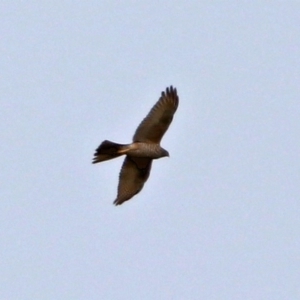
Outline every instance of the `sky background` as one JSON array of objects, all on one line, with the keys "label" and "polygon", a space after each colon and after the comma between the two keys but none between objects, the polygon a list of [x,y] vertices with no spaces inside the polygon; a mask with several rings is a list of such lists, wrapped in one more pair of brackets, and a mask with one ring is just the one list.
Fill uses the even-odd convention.
[{"label": "sky background", "polygon": [[[2,1],[0,5],[0,168],[0,300],[62,299],[188,299],[231,300],[300,299],[300,41],[300,3],[291,1],[57,1]],[[92,166],[91,161],[95,148],[105,139],[123,143],[129,143],[136,128],[166,87],[172,85],[177,88],[180,99],[179,109],[161,144],[170,152],[170,157],[155,161],[149,179],[142,192],[121,206],[113,206],[122,158]]]}]

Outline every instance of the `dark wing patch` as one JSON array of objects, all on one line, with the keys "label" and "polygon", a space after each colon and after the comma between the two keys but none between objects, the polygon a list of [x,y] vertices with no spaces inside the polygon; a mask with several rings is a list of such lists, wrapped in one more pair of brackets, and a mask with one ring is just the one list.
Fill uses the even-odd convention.
[{"label": "dark wing patch", "polygon": [[152,160],[148,158],[132,157],[127,156],[125,159],[120,172],[118,190],[118,194],[116,199],[114,202],[115,205],[119,205],[128,200],[141,191],[143,187],[149,176],[151,168]]},{"label": "dark wing patch", "polygon": [[136,142],[161,143],[160,142],[163,136],[167,130],[171,122],[172,122],[173,116],[177,109],[179,101],[176,88],[175,88],[171,87],[166,89],[166,92],[162,92],[160,99],[157,102],[152,108],[148,114],[141,123],[138,127],[133,137],[133,141]]}]

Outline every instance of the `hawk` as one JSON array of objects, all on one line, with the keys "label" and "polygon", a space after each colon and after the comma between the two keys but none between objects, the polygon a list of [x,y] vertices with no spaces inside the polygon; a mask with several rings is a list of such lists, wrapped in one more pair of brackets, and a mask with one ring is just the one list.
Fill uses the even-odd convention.
[{"label": "hawk", "polygon": [[172,121],[173,116],[177,109],[179,103],[179,99],[176,88],[171,86],[162,92],[160,98],[137,128],[133,138],[133,142],[129,144],[120,144],[106,140],[101,143],[94,154],[93,163],[97,163],[115,158],[122,155],[126,155],[120,172],[117,196],[114,202],[115,205],[119,205],[128,200],[141,191],[150,174],[151,167],[153,159],[158,159],[169,155],[168,151],[161,147],[160,144],[162,138]]}]

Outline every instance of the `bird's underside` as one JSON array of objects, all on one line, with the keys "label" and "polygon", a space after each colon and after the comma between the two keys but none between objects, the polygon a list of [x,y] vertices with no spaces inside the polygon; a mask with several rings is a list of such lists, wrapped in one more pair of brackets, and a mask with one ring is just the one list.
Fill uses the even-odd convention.
[{"label": "bird's underside", "polygon": [[128,200],[141,191],[149,176],[153,159],[157,159],[162,157],[169,156],[168,152],[160,146],[160,142],[164,134],[172,121],[173,116],[177,109],[179,100],[176,89],[172,87],[166,89],[166,92],[162,92],[161,96],[157,102],[150,111],[138,127],[133,137],[133,143],[129,144],[119,144],[107,140],[103,141],[97,149],[94,155],[93,163],[101,162],[125,155],[125,158],[120,172],[117,197],[114,202],[115,205],[119,205]]}]

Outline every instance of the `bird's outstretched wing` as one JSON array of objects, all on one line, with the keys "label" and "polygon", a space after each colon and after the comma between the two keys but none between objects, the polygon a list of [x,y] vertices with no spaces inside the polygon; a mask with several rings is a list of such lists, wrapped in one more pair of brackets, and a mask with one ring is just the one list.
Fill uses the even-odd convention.
[{"label": "bird's outstretched wing", "polygon": [[134,142],[159,143],[167,130],[171,122],[172,122],[173,116],[176,111],[178,106],[179,100],[176,89],[171,86],[165,90],[167,92],[162,92],[161,96],[157,102],[150,111],[146,117],[141,123],[138,127],[133,137]]},{"label": "bird's outstretched wing", "polygon": [[116,199],[114,202],[115,205],[119,205],[128,200],[141,191],[150,174],[152,159],[148,158],[132,157],[127,156],[125,159],[120,172],[118,190],[118,194]]}]

